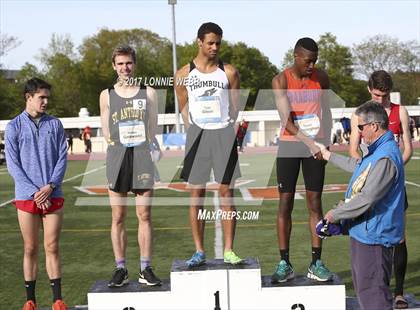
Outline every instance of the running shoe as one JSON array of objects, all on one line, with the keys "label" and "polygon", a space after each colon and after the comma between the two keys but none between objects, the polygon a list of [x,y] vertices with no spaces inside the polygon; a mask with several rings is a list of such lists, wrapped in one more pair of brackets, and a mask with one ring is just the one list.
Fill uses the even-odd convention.
[{"label": "running shoe", "polygon": [[191,258],[192,259],[190,259],[186,261],[186,265],[191,268],[191,267],[195,267],[203,265],[206,261],[205,254],[202,252],[195,252]]},{"label": "running shoe", "polygon": [[308,269],[307,277],[318,281],[323,282],[332,280],[333,276],[333,275],[320,259],[319,259],[314,263],[316,264],[311,264]]},{"label": "running shoe", "polygon": [[294,272],[293,268],[289,262],[288,264],[285,260],[281,260],[277,266],[276,269],[275,273],[272,275],[271,280],[272,283],[280,283],[285,282],[294,278]]},{"label": "running shoe", "polygon": [[108,284],[108,287],[112,288],[113,287],[121,287],[129,283],[128,274],[128,272],[126,268],[116,268],[113,273],[112,277]]},{"label": "running shoe", "polygon": [[152,267],[149,266],[144,269],[144,270],[139,272],[139,277],[138,282],[143,284],[147,284],[148,286],[152,286],[161,285],[162,281],[153,273]]}]

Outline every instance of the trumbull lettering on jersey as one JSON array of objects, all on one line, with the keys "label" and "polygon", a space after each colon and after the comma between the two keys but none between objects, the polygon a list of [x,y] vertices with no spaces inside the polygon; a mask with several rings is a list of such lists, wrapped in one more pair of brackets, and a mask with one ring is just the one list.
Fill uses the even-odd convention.
[{"label": "trumbull lettering on jersey", "polygon": [[199,88],[208,87],[216,87],[214,88],[224,89],[224,83],[221,81],[217,81],[213,80],[201,81],[199,80],[189,86],[191,92],[192,91]]}]

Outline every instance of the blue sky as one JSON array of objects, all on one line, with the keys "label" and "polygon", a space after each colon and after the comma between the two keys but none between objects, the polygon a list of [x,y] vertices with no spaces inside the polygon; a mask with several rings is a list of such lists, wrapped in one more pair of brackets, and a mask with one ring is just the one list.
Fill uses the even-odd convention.
[{"label": "blue sky", "polygon": [[[176,7],[177,43],[190,42],[195,38],[197,29],[203,22],[212,21],[217,23],[224,29],[224,39],[233,42],[242,41],[261,50],[275,65],[280,66],[285,53],[300,37],[309,36],[316,39],[325,32],[330,32],[336,35],[339,43],[349,46],[361,42],[364,38],[378,34],[385,34],[396,37],[401,40],[420,40],[420,0],[398,1],[264,1],[251,0],[245,1],[197,1],[178,0]],[[171,10],[167,0],[143,1],[139,0],[123,1],[104,0],[100,1],[42,1],[0,0],[0,32],[18,37],[22,44],[0,60],[3,66],[8,69],[19,69],[26,61],[39,66],[36,56],[40,54],[40,49],[47,47],[53,33],[69,34],[76,46],[80,45],[83,39],[96,33],[102,28],[117,29],[145,28],[171,40]]]}]

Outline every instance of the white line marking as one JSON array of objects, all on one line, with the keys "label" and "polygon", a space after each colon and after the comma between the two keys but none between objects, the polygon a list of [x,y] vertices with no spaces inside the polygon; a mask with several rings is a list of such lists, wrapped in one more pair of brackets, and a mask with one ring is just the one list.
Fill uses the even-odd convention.
[{"label": "white line marking", "polygon": [[[78,178],[95,172],[105,168],[106,167],[105,165],[91,170],[84,173],[79,174],[64,180],[63,181],[62,183],[65,183],[73,180]],[[9,200],[0,204],[0,208],[5,206],[11,203],[14,199],[10,199],[12,200]]]},{"label": "white line marking", "polygon": [[12,203],[14,199],[10,199],[12,200],[9,200],[5,202],[4,201],[1,205],[0,203],[0,208],[5,206],[11,203],[11,201]]},{"label": "white line marking", "polygon": [[251,180],[236,180],[235,185],[235,187],[240,187],[250,183],[252,183],[256,180],[252,179],[249,179]]},{"label": "white line marking", "polygon": [[241,193],[244,200],[247,201],[251,201],[255,200],[251,194],[250,193],[248,189],[243,187],[240,187],[239,189]]},{"label": "white line marking", "polygon": [[298,199],[302,200],[305,198],[299,193],[295,193],[295,195],[294,199]]},{"label": "white line marking", "polygon": [[[154,188],[155,189],[161,189],[172,190],[178,192],[184,193],[187,192],[183,189],[182,188],[180,189],[172,187],[170,187],[168,186],[172,183],[162,182],[158,182],[160,183],[155,183]],[[187,187],[186,188],[187,190]]]},{"label": "white line marking", "polygon": [[84,173],[79,174],[69,178],[65,180],[64,179],[62,183],[65,183],[71,181],[80,177],[83,176],[90,174],[103,169],[107,166],[104,165],[102,166],[101,166],[97,168],[91,170]]},{"label": "white line marking", "polygon": [[[214,247],[215,259],[222,259],[223,257],[223,236],[222,225],[220,217],[216,217],[215,224],[215,228]],[[214,211],[217,215],[217,213],[220,208],[220,204],[219,195],[217,190],[212,191],[214,194],[213,199]],[[212,170],[211,178],[211,182],[215,182],[214,172]]]},{"label": "white line marking", "polygon": [[246,167],[251,165],[249,164],[251,163],[240,163],[241,168],[242,166],[246,166]]},{"label": "white line marking", "polygon": [[[223,236],[222,225],[220,217],[217,217],[215,223],[215,236],[214,247],[215,259],[222,259],[223,257]],[[214,205],[214,210],[217,215],[217,211],[220,209],[219,196],[218,191],[214,191],[213,203]]]},{"label": "white line marking", "polygon": [[416,187],[420,187],[420,184],[414,183],[415,182],[405,181],[406,184],[412,185]]},{"label": "white line marking", "polygon": [[92,195],[96,195],[98,194],[94,192],[89,190],[85,187],[74,186],[73,188],[87,194]]},{"label": "white line marking", "polygon": [[[178,206],[187,207],[191,205],[191,199],[189,196],[183,197],[176,196],[178,197],[153,197],[153,206]],[[106,195],[103,196],[99,195],[88,196],[78,197],[73,205],[77,207],[96,206],[109,206],[109,197]],[[233,200],[234,205],[239,207],[248,206],[260,206],[262,202],[262,199],[257,199],[250,201],[246,201],[241,197],[235,197]],[[205,198],[203,204],[205,206],[209,208],[209,209],[214,207],[213,199],[213,195]],[[126,204],[129,206],[136,206],[134,197],[129,197]]]},{"label": "white line marking", "polygon": [[415,160],[419,160],[420,158],[419,156],[413,156],[409,159]]}]

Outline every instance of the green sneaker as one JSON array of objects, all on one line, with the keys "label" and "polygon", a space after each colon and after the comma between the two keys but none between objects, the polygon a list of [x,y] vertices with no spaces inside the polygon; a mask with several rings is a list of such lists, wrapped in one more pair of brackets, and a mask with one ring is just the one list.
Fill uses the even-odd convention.
[{"label": "green sneaker", "polygon": [[333,276],[333,275],[323,263],[321,260],[317,260],[315,264],[311,264],[308,269],[307,277],[318,281],[323,282],[332,280]]},{"label": "green sneaker", "polygon": [[289,280],[294,278],[294,271],[290,263],[289,265],[285,260],[281,260],[277,266],[276,269],[275,273],[272,275],[271,280],[272,283],[285,282]]},{"label": "green sneaker", "polygon": [[239,264],[243,262],[243,259],[242,259],[235,254],[232,250],[231,250],[224,253],[224,263],[226,263],[230,264],[235,265]]}]

